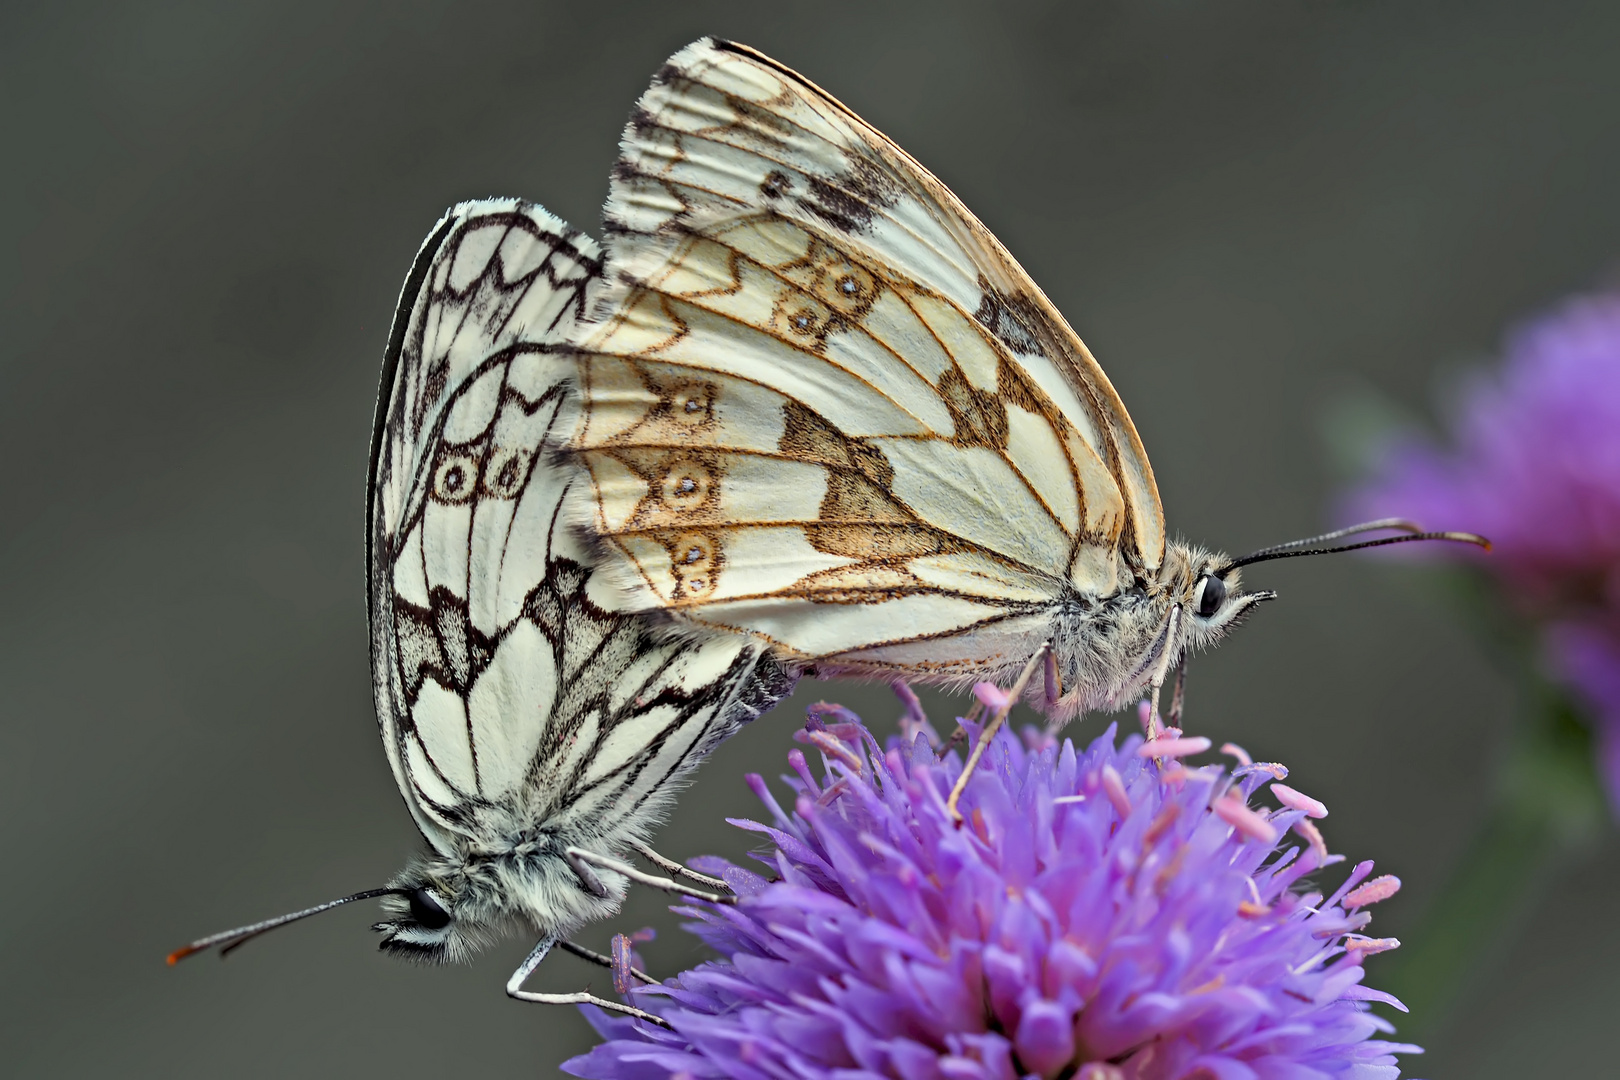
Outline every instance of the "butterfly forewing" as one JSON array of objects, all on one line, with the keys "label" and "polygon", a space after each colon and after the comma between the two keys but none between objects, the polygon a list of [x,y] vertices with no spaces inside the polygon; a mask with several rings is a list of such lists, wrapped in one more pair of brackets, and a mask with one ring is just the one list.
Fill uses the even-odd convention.
[{"label": "butterfly forewing", "polygon": [[1162,515],[1146,458],[1124,408],[1084,346],[1006,252],[939,182],[881,135],[803,78],[740,46],[702,41],[674,57],[642,100],[625,135],[606,210],[607,275],[577,339],[586,420],[576,444],[592,475],[595,526],[623,557],[615,571],[637,607],[671,609],[694,621],[762,635],[789,655],[915,666],[925,656],[948,672],[1019,662],[1040,639],[1035,613],[1069,587],[1097,597],[1118,591],[1119,561],[1152,570],[1163,555]]},{"label": "butterfly forewing", "polygon": [[546,450],[570,440],[578,418],[565,342],[602,272],[596,245],[537,207],[514,200],[489,200],[455,207],[430,236],[407,283],[385,371],[373,462],[370,517],[373,650],[379,717],[395,777],[425,836],[444,854],[456,849],[496,850],[541,825],[601,839],[646,827],[648,802],[668,794],[668,782],[740,722],[765,709],[783,689],[756,671],[760,645],[725,636],[686,643],[655,639],[592,574],[568,506],[585,493],[578,471],[552,463]]}]

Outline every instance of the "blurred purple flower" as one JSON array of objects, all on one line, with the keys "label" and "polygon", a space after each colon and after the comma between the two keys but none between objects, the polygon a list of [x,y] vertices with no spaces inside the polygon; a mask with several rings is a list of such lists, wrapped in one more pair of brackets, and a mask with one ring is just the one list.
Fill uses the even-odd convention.
[{"label": "blurred purple flower", "polygon": [[741,899],[735,908],[695,903],[691,928],[724,957],[630,994],[634,1004],[665,1017],[672,1030],[587,1010],[606,1042],[563,1065],[574,1076],[628,1080],[658,1077],[947,1078],[1073,1077],[1077,1080],[1308,1080],[1397,1078],[1394,1054],[1419,1050],[1373,1037],[1391,1029],[1365,1003],[1395,999],[1362,986],[1364,956],[1398,944],[1362,936],[1369,904],[1392,894],[1400,883],[1359,864],[1330,897],[1294,891],[1295,882],[1333,862],[1309,816],[1327,812],[1316,800],[1276,784],[1277,811],[1256,804],[1261,788],[1287,774],[1279,765],[1253,764],[1233,746],[1239,767],[1185,768],[1175,756],[1208,749],[1203,739],[1117,740],[1114,727],[1079,751],[1069,741],[1032,749],[1004,730],[994,740],[963,797],[964,828],[953,827],[945,799],[962,765],[956,752],[939,759],[926,734],[893,741],[886,755],[853,714],[826,706],[805,737],[822,752],[823,779],[816,781],[801,751],[790,753],[797,798],[791,815],[781,809],[758,776],[749,777],[775,824],[735,823],[769,837],[772,882],[717,859],[699,866],[726,879]]},{"label": "blurred purple flower", "polygon": [[1349,517],[1410,516],[1428,528],[1473,530],[1490,537],[1496,551],[1479,563],[1502,582],[1515,606],[1544,629],[1543,641],[1550,674],[1572,688],[1597,714],[1600,754],[1611,796],[1620,810],[1620,293],[1579,298],[1508,337],[1504,367],[1493,377],[1481,377],[1469,389],[1452,424],[1455,447],[1449,451],[1409,438],[1387,447],[1375,477],[1349,499]]}]

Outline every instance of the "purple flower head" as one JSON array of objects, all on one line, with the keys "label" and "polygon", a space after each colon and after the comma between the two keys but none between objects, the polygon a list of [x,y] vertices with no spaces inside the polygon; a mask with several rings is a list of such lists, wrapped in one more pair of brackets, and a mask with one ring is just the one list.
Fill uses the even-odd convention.
[{"label": "purple flower head", "polygon": [[1350,499],[1350,517],[1405,516],[1428,527],[1470,529],[1490,537],[1496,550],[1480,564],[1501,580],[1516,607],[1545,628],[1544,642],[1552,674],[1572,687],[1598,713],[1600,745],[1612,794],[1620,807],[1620,293],[1578,299],[1509,337],[1503,369],[1471,385],[1452,424],[1455,447],[1446,451],[1412,438],[1389,446],[1375,478]]},{"label": "purple flower head", "polygon": [[1376,1037],[1391,1028],[1366,1003],[1395,999],[1362,986],[1364,957],[1397,944],[1364,936],[1369,906],[1400,886],[1361,863],[1329,897],[1295,886],[1334,861],[1311,819],[1327,813],[1320,803],[1279,783],[1283,766],[1251,763],[1235,746],[1236,768],[1184,766],[1180,757],[1208,750],[1209,742],[1172,731],[1152,743],[1109,730],[1086,747],[1001,732],[993,740],[959,805],[965,822],[954,825],[945,800],[962,767],[958,753],[937,754],[925,728],[882,749],[857,718],[842,709],[820,707],[804,736],[822,758],[819,781],[801,751],[791,752],[792,811],[782,808],[757,775],[749,778],[774,823],[735,822],[768,838],[770,880],[716,859],[699,866],[722,877],[741,898],[735,907],[693,904],[694,930],[723,957],[631,994],[633,1004],[666,1018],[670,1029],[589,1011],[606,1042],[563,1066],[576,1076],[625,1080],[676,1077],[1004,1080],[1027,1076],[1106,1080],[1372,1080],[1400,1075],[1393,1054],[1418,1050]]}]

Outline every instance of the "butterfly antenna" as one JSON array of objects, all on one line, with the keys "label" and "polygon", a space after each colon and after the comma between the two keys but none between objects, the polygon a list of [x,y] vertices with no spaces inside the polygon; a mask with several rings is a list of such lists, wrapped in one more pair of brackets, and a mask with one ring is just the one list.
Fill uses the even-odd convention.
[{"label": "butterfly antenna", "polygon": [[[1228,570],[1251,564],[1285,558],[1344,552],[1407,542],[1437,540],[1471,544],[1489,551],[1492,545],[1488,539],[1473,533],[1454,531],[1423,532],[1415,523],[1402,519],[1391,518],[1364,523],[1312,537],[1260,549],[1227,565]],[[1401,530],[1403,535],[1324,547],[1312,546],[1370,532],[1392,530]]]},{"label": "butterfly antenna", "polygon": [[364,891],[302,910],[198,939],[168,955],[167,962],[171,966],[196,953],[219,946],[221,958],[253,938],[277,928],[352,902],[387,895],[403,895],[405,890],[394,888],[378,888]]}]

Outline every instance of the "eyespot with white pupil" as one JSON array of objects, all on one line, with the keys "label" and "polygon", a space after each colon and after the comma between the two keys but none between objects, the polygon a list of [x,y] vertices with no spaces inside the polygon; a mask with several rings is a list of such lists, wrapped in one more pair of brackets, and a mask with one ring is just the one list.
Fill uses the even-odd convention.
[{"label": "eyespot with white pupil", "polygon": [[1195,601],[1195,612],[1201,618],[1210,619],[1219,611],[1227,596],[1227,588],[1223,579],[1213,575],[1206,575],[1200,580]]},{"label": "eyespot with white pupil", "polygon": [[429,930],[439,930],[449,925],[452,920],[451,915],[431,892],[424,888],[417,888],[408,893],[408,901],[412,918],[422,927]]},{"label": "eyespot with white pupil", "polygon": [[471,497],[478,474],[478,462],[470,456],[458,454],[446,458],[439,466],[435,473],[433,485],[434,494],[441,502],[458,503]]}]

